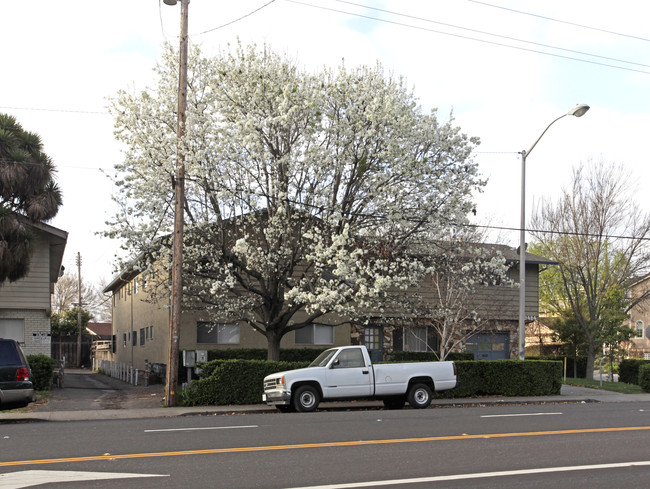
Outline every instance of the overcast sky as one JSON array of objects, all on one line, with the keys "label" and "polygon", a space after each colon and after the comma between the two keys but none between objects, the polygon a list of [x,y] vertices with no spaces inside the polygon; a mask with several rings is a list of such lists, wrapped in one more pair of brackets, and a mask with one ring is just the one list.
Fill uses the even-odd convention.
[{"label": "overcast sky", "polygon": [[[475,223],[517,229],[520,217],[520,151],[528,149],[550,122],[581,102],[592,108],[583,118],[566,117],[554,124],[527,159],[527,215],[541,198],[553,198],[569,181],[573,166],[591,159],[624,164],[632,173],[637,186],[629,189],[648,210],[643,183],[649,180],[647,134],[650,127],[650,31],[647,20],[647,4],[641,0],[560,0],[528,1],[488,0],[397,0],[348,2],[333,0],[239,0],[235,2],[192,0],[189,9],[190,42],[200,45],[207,56],[237,41],[266,43],[311,71],[327,66],[382,63],[386,70],[408,79],[426,112],[437,107],[440,120],[447,121],[452,110],[457,124],[469,135],[482,138],[474,158],[489,183],[477,200]],[[133,0],[120,2],[29,0],[0,2],[0,37],[3,48],[0,81],[0,111],[14,115],[25,129],[41,135],[45,151],[55,162],[64,197],[63,208],[50,224],[70,233],[63,265],[74,274],[76,252],[82,255],[82,275],[91,282],[110,281],[119,243],[97,236],[112,213],[112,185],[106,175],[122,157],[120,146],[113,139],[113,121],[106,111],[107,99],[121,89],[138,90],[154,84],[153,70],[166,40],[177,45],[180,21],[180,4],[171,8],[158,0]],[[501,231],[499,238],[518,247],[518,231]]]}]

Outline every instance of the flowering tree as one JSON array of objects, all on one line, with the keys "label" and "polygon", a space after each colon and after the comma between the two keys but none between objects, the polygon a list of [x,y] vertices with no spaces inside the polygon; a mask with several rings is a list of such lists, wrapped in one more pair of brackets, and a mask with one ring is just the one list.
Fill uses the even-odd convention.
[{"label": "flowering tree", "polygon": [[116,199],[122,210],[110,223],[109,235],[122,238],[126,249],[139,252],[141,269],[169,265],[168,241],[173,219],[173,174],[177,143],[186,156],[186,234],[184,257],[184,295],[188,307],[205,309],[223,320],[244,322],[268,338],[269,359],[278,359],[281,336],[318,320],[333,325],[380,312],[390,290],[404,289],[417,283],[426,269],[418,255],[408,252],[413,242],[438,238],[450,222],[464,222],[471,208],[471,192],[484,184],[470,155],[478,140],[464,136],[451,122],[439,123],[434,112],[424,115],[403,80],[386,76],[380,66],[306,74],[291,61],[265,49],[239,46],[231,52],[207,59],[195,48],[191,51],[186,135],[180,143],[175,136],[176,55],[170,48],[158,69],[158,87],[140,94],[119,93],[112,101],[117,136],[127,147],[125,161],[118,167]]},{"label": "flowering tree", "polygon": [[505,308],[504,297],[488,292],[488,288],[499,285],[510,286],[507,276],[509,267],[501,253],[496,249],[479,245],[474,242],[454,241],[437,243],[437,250],[430,257],[421,289],[430,291],[431,297],[425,297],[421,300],[419,314],[433,329],[439,340],[437,352],[440,360],[444,360],[450,352],[455,351],[473,336],[487,329]]}]

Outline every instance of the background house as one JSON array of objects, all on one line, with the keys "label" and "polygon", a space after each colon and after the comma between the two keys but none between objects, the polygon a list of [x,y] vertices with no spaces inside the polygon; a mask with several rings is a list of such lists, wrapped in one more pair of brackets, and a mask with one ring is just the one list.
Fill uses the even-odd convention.
[{"label": "background house", "polygon": [[[169,300],[152,302],[145,279],[136,271],[123,271],[103,291],[112,294],[114,360],[143,370],[145,362],[165,364],[167,360],[170,315]],[[366,344],[376,361],[385,358],[394,350],[426,351],[436,347],[437,338],[426,324],[406,324],[403,319],[393,321],[383,318],[367,324],[348,322],[338,326],[331,325],[341,323],[340,317],[328,322],[327,318],[284,336],[281,343],[282,348],[317,348],[353,344]],[[491,312],[490,325],[465,344],[464,350],[475,354],[476,359],[493,359],[516,358],[518,341],[517,330],[519,295],[517,287],[499,284],[480,289],[472,299],[478,309]],[[267,339],[247,325],[212,317],[205,311],[183,311],[180,338],[180,350],[199,350],[253,348],[267,348]],[[554,263],[543,258],[527,253],[527,274],[526,315],[532,319],[538,316],[538,279],[540,266]],[[518,253],[514,248],[498,245],[489,245],[503,255],[510,267],[509,275],[514,283],[518,280]]]},{"label": "background house", "polygon": [[[633,307],[630,311],[630,321],[629,326],[636,331],[636,335],[630,340],[629,350],[629,356],[633,358],[641,358],[650,359],[650,301],[644,300]],[[649,274],[632,283],[629,290],[629,294],[633,297],[640,297],[645,294],[650,290],[650,274]]]},{"label": "background house", "polygon": [[26,354],[42,354],[50,356],[51,339],[50,332],[51,296],[55,284],[59,276],[68,233],[48,225],[35,223],[31,226],[36,236],[29,272],[24,278],[11,283],[7,282],[0,286],[0,337],[15,339],[21,343]]}]

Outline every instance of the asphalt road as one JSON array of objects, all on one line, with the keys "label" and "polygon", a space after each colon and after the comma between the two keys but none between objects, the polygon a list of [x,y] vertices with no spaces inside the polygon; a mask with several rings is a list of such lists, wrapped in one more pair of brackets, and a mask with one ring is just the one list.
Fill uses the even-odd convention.
[{"label": "asphalt road", "polygon": [[365,487],[524,488],[536,487],[609,488],[646,488],[650,486],[650,402],[559,404],[389,411],[351,411],[279,414],[252,414],[233,416],[201,416],[129,420],[10,424],[0,425],[0,487],[26,487],[24,482],[66,477],[99,477],[86,473],[127,474],[127,478],[51,484],[42,487],[127,488],[193,487],[246,488]]}]

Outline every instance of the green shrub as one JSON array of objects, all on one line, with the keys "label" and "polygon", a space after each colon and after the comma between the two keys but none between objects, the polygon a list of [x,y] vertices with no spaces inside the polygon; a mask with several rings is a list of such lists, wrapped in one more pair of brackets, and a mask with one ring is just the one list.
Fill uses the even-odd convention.
[{"label": "green shrub", "polygon": [[201,405],[257,404],[261,402],[263,390],[263,381],[264,377],[273,373],[305,367],[309,364],[305,362],[276,362],[256,360],[228,360],[205,363],[204,369],[210,371],[210,375],[197,380],[192,381],[183,394],[183,403],[188,406]]},{"label": "green shrub", "polygon": [[[534,361],[503,360],[499,361],[456,361],[460,385],[454,389],[435,394],[439,398],[456,398],[500,395],[505,396],[532,396],[559,395],[562,383],[563,363],[558,361]],[[203,365],[202,378],[191,382],[183,395],[185,405],[207,405],[260,404],[263,391],[263,377],[276,372],[305,367],[307,362],[274,362],[255,360],[213,360]]]},{"label": "green shrub", "polygon": [[640,366],[639,370],[638,381],[638,385],[642,388],[644,392],[650,392],[650,361]]},{"label": "green shrub", "polygon": [[646,360],[638,359],[626,359],[622,360],[619,366],[619,381],[625,383],[639,385],[639,374],[641,366],[650,364],[650,361]]},{"label": "green shrub", "polygon": [[35,355],[28,355],[27,359],[31,369],[32,375],[31,380],[34,386],[34,389],[38,391],[49,390],[52,382],[53,370],[56,364],[56,361],[50,357],[42,354]]},{"label": "green shrub", "polygon": [[500,360],[496,361],[462,361],[456,362],[459,384],[455,389],[435,394],[439,398],[456,398],[498,395],[509,396],[530,396],[559,395],[562,383],[563,366],[561,362],[553,361],[539,361]]}]

